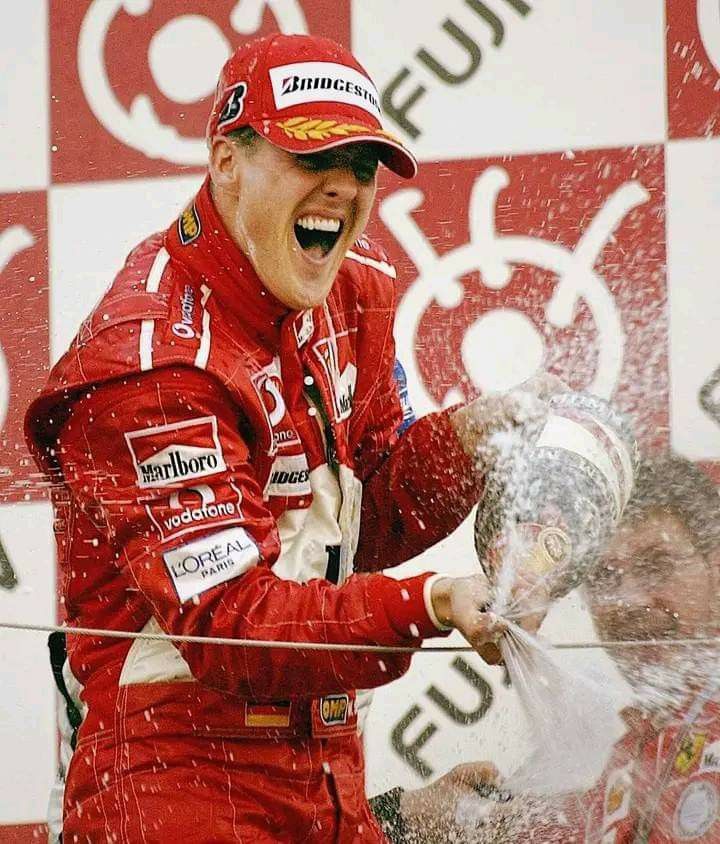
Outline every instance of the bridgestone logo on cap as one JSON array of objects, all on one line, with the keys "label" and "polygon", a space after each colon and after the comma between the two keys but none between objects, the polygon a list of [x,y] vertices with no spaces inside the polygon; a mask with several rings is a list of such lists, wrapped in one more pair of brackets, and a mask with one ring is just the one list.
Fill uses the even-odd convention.
[{"label": "bridgestone logo on cap", "polygon": [[136,472],[138,486],[143,489],[172,486],[190,480],[210,476],[225,470],[226,466],[217,431],[217,417],[211,416],[125,433],[125,439],[131,454]]},{"label": "bridgestone logo on cap", "polygon": [[269,70],[275,104],[278,110],[301,104],[320,102],[335,102],[359,107],[379,121],[381,117],[378,91],[367,77],[355,70],[344,65],[328,62],[303,62],[276,67]]}]

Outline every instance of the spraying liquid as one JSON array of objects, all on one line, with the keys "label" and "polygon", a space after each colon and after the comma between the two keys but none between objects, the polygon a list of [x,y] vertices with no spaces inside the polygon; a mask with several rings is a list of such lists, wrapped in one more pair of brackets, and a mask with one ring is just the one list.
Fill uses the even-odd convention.
[{"label": "spraying liquid", "polygon": [[484,498],[479,505],[475,528],[476,549],[482,565],[495,587],[492,610],[510,625],[499,644],[508,674],[527,716],[533,750],[525,763],[502,786],[515,793],[553,794],[585,786],[589,762],[605,753],[616,722],[616,701],[603,679],[585,668],[570,667],[533,634],[550,601],[567,593],[584,579],[615,528],[630,497],[637,460],[637,446],[627,422],[603,400],[584,394],[564,393],[551,398],[550,411],[536,439],[504,431],[494,441],[495,457]]}]

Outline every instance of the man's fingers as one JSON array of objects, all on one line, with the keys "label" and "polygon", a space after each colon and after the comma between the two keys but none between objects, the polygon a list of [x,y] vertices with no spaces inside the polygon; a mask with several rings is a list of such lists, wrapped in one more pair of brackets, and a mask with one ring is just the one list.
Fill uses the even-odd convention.
[{"label": "man's fingers", "polygon": [[499,769],[491,762],[483,761],[481,762],[475,762],[459,764],[452,771],[453,779],[458,783],[469,788],[473,788],[480,784],[496,784],[500,777]]},{"label": "man's fingers", "polygon": [[495,666],[503,664],[503,656],[497,643],[488,643],[475,648],[475,649],[478,654],[488,665]]}]

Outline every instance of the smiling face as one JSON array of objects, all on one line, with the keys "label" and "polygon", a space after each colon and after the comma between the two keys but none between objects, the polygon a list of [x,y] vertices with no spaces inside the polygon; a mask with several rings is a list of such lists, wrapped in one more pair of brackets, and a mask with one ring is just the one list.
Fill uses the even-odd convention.
[{"label": "smiling face", "polygon": [[307,155],[286,152],[257,137],[250,146],[238,144],[227,138],[217,138],[213,144],[210,167],[216,205],[231,235],[251,262],[266,289],[290,309],[297,310],[315,307],[326,299],[347,251],[364,230],[374,202],[378,159],[375,146],[370,143],[357,143]]},{"label": "smiling face", "polygon": [[[590,610],[602,640],[667,640],[712,635],[717,626],[717,599],[715,593],[715,562],[709,560],[696,548],[691,535],[681,519],[671,511],[653,507],[620,527],[607,548],[595,573],[587,588]],[[640,665],[669,663],[677,649],[664,646],[647,647],[610,651],[630,681]]]}]

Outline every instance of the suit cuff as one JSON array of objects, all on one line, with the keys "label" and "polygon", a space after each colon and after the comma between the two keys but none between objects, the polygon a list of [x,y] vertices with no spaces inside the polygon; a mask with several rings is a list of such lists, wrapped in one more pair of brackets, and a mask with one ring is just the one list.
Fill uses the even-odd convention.
[{"label": "suit cuff", "polygon": [[425,580],[423,588],[423,596],[427,613],[438,630],[444,633],[451,631],[454,627],[442,624],[436,614],[432,602],[431,591],[434,583],[438,580],[448,576],[441,574],[433,574]]},{"label": "suit cuff", "polygon": [[[436,573],[429,572],[410,578],[398,580],[382,575],[382,599],[386,616],[395,632],[405,639],[418,640],[440,636],[448,633],[451,628],[445,628],[440,625],[426,595],[426,583],[437,578]],[[427,589],[428,598],[432,582]]]}]

